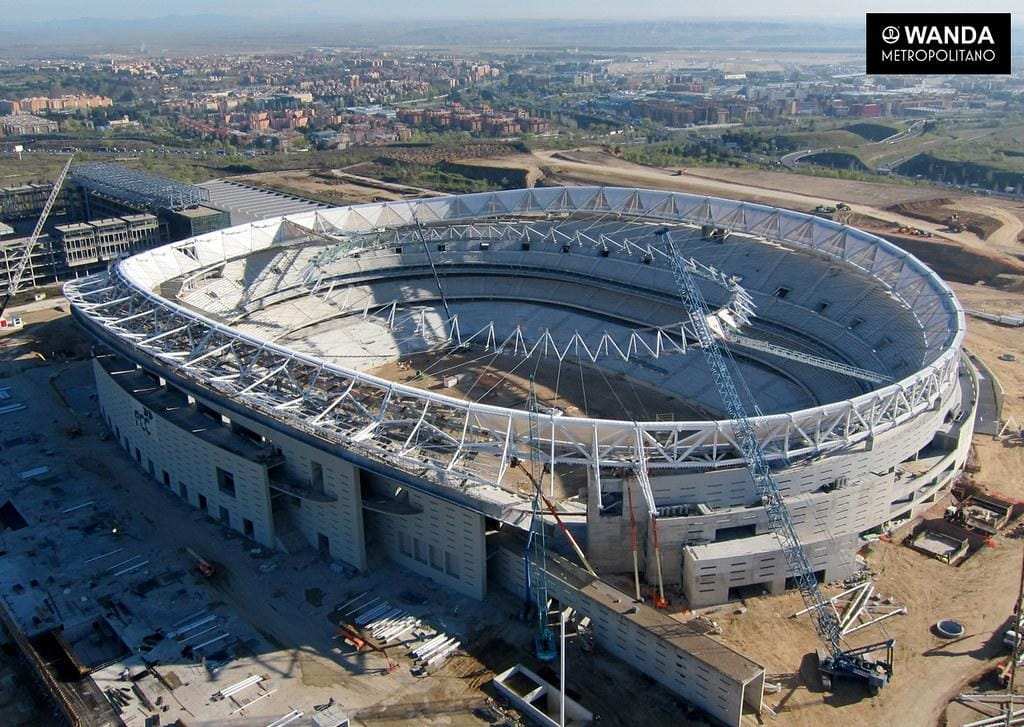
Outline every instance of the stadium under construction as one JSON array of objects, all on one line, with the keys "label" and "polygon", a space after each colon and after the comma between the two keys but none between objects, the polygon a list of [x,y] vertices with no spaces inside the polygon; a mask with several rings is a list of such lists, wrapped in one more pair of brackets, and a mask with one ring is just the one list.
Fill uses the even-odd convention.
[{"label": "stadium under construction", "polygon": [[[658,608],[667,598],[697,609],[801,585],[773,526],[771,507],[746,461],[743,431],[747,423],[784,500],[814,579],[833,583],[858,573],[863,540],[908,519],[934,503],[961,470],[967,457],[977,401],[976,373],[963,354],[964,315],[950,288],[916,258],[874,235],[830,220],[750,203],[639,189],[572,187],[508,191],[314,210],[215,231],[144,251],[64,287],[76,318],[101,343],[93,367],[102,417],[122,448],[161,486],[269,549],[302,542],[361,571],[371,550],[458,593],[481,599],[491,591],[530,596],[537,533],[547,545],[542,573],[552,598],[591,618],[597,642],[676,694],[729,725],[761,707],[765,670],[714,636],[683,628]],[[750,423],[731,417],[706,357],[709,330],[732,364]],[[707,306],[697,319],[679,296],[681,271]]]}]

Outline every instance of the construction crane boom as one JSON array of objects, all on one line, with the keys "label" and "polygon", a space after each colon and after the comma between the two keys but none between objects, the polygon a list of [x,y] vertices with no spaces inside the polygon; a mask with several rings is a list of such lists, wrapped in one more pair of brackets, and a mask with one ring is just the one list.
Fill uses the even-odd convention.
[{"label": "construction crane boom", "polygon": [[672,256],[673,273],[682,299],[712,375],[717,390],[733,422],[734,433],[743,457],[766,510],[771,530],[779,536],[787,565],[796,582],[819,632],[832,653],[840,651],[840,629],[838,620],[821,594],[812,568],[797,534],[780,489],[770,469],[726,360],[726,356],[707,323],[706,316],[709,309],[684,260],[678,255],[670,236],[666,235]]},{"label": "construction crane boom", "polygon": [[805,352],[791,349],[772,343],[734,333],[728,333],[725,340],[732,345],[763,352],[825,370],[831,371],[878,384],[887,384],[892,382],[893,378],[874,371],[857,367]]},{"label": "construction crane boom", "polygon": [[10,277],[7,291],[0,303],[0,317],[2,317],[11,299],[19,290],[23,276],[30,262],[31,256],[42,230],[62,187],[64,181],[69,171],[74,155],[72,155],[68,160],[55,181],[53,187],[33,230],[30,236],[22,248],[22,256]]},{"label": "construction crane boom", "polygon": [[445,313],[449,327],[452,325],[453,317],[436,267],[424,234],[422,223],[416,218],[414,213],[415,230],[422,245],[431,269],[435,284],[438,290]]},{"label": "construction crane boom", "polygon": [[746,410],[724,349],[717,341],[708,323],[709,308],[691,270],[692,265],[678,254],[670,234],[667,230],[664,236],[667,243],[676,284],[720,397],[732,420],[734,436],[765,509],[771,530],[779,539],[788,570],[800,591],[818,634],[830,653],[821,665],[823,674],[849,676],[865,680],[874,691],[888,682],[892,663],[879,664],[868,660],[865,655],[879,648],[888,648],[891,662],[892,641],[844,652],[841,645],[842,629],[836,613],[821,593],[814,570],[799,538],[793,521]]}]

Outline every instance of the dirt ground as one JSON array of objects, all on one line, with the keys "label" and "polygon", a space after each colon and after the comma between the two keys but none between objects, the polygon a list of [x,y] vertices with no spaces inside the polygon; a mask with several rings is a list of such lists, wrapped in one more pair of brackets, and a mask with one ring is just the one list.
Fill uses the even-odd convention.
[{"label": "dirt ground", "polygon": [[1004,222],[997,217],[970,210],[961,210],[954,201],[946,198],[937,198],[917,201],[901,202],[887,208],[891,211],[935,223],[946,223],[954,213],[959,216],[959,222],[976,235],[983,239],[987,239],[997,232],[1004,226]]},{"label": "dirt ground", "polygon": [[331,204],[339,205],[358,204],[379,201],[390,201],[404,199],[407,195],[374,186],[367,186],[350,181],[337,178],[328,171],[306,170],[291,170],[285,171],[245,175],[232,178],[248,184],[311,198]]},{"label": "dirt ground", "polygon": [[[968,316],[966,347],[981,357],[995,375],[1004,392],[1004,419],[1008,416],[1024,417],[1024,328],[1010,328]],[[964,307],[978,309],[989,313],[1019,315],[1024,311],[1024,293],[997,289],[982,285],[966,285],[953,283],[951,286]],[[1006,360],[999,358],[1008,354],[1017,360]]]},{"label": "dirt ground", "polygon": [[952,213],[959,214],[960,222],[994,249],[1011,252],[1016,252],[1019,243],[1024,242],[1024,205],[1006,200],[995,202],[987,201],[983,198],[971,197],[961,197],[954,199],[938,199],[904,203],[893,206],[890,210],[936,223],[944,223]]},{"label": "dirt ground", "polygon": [[[879,696],[870,699],[855,685],[841,685],[834,694],[820,690],[810,655],[817,645],[809,622],[803,617],[795,619],[789,617],[803,607],[798,593],[776,598],[749,599],[745,614],[712,615],[723,629],[723,639],[766,667],[770,680],[782,683],[781,692],[766,695],[766,702],[778,713],[777,724],[796,727],[840,724],[936,726],[949,700],[969,681],[1005,656],[998,637],[1013,607],[1021,556],[1021,541],[1000,537],[993,548],[983,548],[956,569],[896,543],[879,542],[872,546],[867,558],[878,591],[906,605],[910,612],[856,633],[849,646],[865,645],[889,638],[895,638],[895,677]],[[932,627],[940,618],[958,618],[966,627],[968,635],[954,642],[935,637]]]},{"label": "dirt ground", "polygon": [[882,208],[895,204],[934,199],[941,193],[934,187],[838,179],[787,172],[778,172],[749,169],[694,168],[687,169],[687,173],[707,179],[725,182],[745,184],[755,187],[791,192],[807,196],[818,196],[829,199],[833,198],[855,204]]},{"label": "dirt ground", "polygon": [[526,171],[526,186],[533,187],[543,180],[545,175],[536,157],[530,154],[521,153],[505,157],[494,157],[486,159],[459,159],[460,163],[475,166],[502,169],[521,169]]},{"label": "dirt ground", "polygon": [[[647,187],[721,196],[808,211],[821,204],[834,205],[836,201],[848,202],[854,213],[890,224],[920,228],[977,250],[996,251],[1014,255],[1020,253],[1018,240],[1024,232],[1024,204],[1003,199],[963,195],[932,187],[833,179],[792,173],[742,169],[686,167],[679,176],[672,170],[633,164],[596,149],[543,151],[505,155],[474,162],[506,167],[512,166],[528,170],[530,178],[549,184],[600,184]],[[947,234],[944,223],[924,220],[889,209],[893,205],[941,198],[951,209],[986,219],[985,238],[971,232]]]},{"label": "dirt ground", "polygon": [[[1016,598],[1023,542],[1005,534],[994,538],[992,547],[983,547],[959,567],[951,567],[894,542],[876,542],[866,555],[878,591],[908,606],[909,613],[858,633],[851,646],[896,638],[896,676],[878,698],[868,699],[851,687],[830,695],[817,688],[809,655],[816,645],[808,620],[788,618],[803,607],[798,594],[747,600],[747,612],[739,616],[727,610],[711,615],[724,629],[723,639],[766,666],[770,679],[783,683],[782,691],[765,699],[778,712],[777,725],[888,724],[912,727],[945,724],[947,703],[968,686],[1007,657],[999,641]],[[1005,413],[1024,417],[1024,329],[1007,328],[969,318],[967,347],[988,365],[1005,389]],[[1009,445],[985,435],[975,435],[974,447],[981,470],[971,477],[976,485],[1014,500],[1024,500],[1024,447]],[[987,287],[953,284],[963,303],[1002,313],[1024,309],[1024,294],[993,290]],[[967,636],[955,641],[940,639],[931,630],[939,618],[958,618],[967,628]],[[980,719],[983,715],[958,707],[950,712],[948,724],[958,724],[961,717]],[[999,360],[999,354],[1014,353],[1018,361]],[[941,511],[945,504],[942,500],[935,508]]]},{"label": "dirt ground", "polygon": [[[450,395],[504,407],[526,407],[530,396],[530,380],[541,411],[554,407],[568,415],[639,420],[654,420],[663,417],[679,420],[709,416],[708,412],[678,398],[622,375],[604,374],[598,368],[568,361],[560,365],[556,359],[540,356],[528,357],[473,350],[470,354],[448,353],[441,355],[422,354],[409,357],[401,362],[391,362],[371,370],[373,374]],[[457,378],[453,386],[447,388],[444,381],[450,377]]]}]

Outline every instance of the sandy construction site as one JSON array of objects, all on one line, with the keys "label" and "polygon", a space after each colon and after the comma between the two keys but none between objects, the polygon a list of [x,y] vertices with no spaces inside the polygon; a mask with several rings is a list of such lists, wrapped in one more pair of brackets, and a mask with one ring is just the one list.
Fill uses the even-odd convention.
[{"label": "sandy construction site", "polygon": [[[895,638],[895,679],[878,697],[869,698],[857,687],[840,686],[834,693],[822,688],[811,657],[819,644],[806,617],[792,618],[803,607],[798,593],[745,599],[704,613],[720,627],[720,639],[766,667],[772,688],[764,699],[776,716],[745,717],[744,725],[959,725],[992,712],[954,702],[961,692],[996,688],[975,685],[1008,657],[1000,638],[1011,616],[1019,578],[1022,542],[1011,527],[990,539],[956,567],[906,548],[901,542],[916,524],[910,521],[862,551],[878,592],[908,611],[855,634],[848,647]],[[252,624],[263,624],[261,648],[237,665],[238,676],[253,671],[273,672],[284,694],[303,694],[309,704],[340,693],[354,709],[360,724],[395,725],[493,723],[487,682],[512,659],[528,663],[529,653],[509,645],[529,642],[523,624],[502,625],[515,617],[454,598],[425,613],[436,623],[466,635],[465,652],[428,681],[414,679],[403,671],[389,675],[385,659],[374,653],[355,675],[341,660],[329,615],[331,608],[362,588],[392,588],[394,598],[425,598],[432,588],[422,579],[410,579],[402,588],[387,584],[396,571],[383,569],[379,579],[326,589],[329,566],[276,555],[272,572],[236,542],[221,555],[228,578],[213,584],[198,584],[223,613]],[[955,194],[927,187],[824,179],[799,174],[725,169],[657,169],[629,163],[596,150],[518,154],[463,162],[524,170],[533,184],[597,184],[659,188],[735,198],[808,211],[819,205],[849,204],[857,223],[899,241],[950,280],[965,309],[1019,316],[1024,308],[1024,204]],[[1,381],[47,397],[60,390],[80,394],[88,377],[81,361],[63,369],[53,358],[86,356],[89,348],[73,327],[59,301],[24,311],[25,330],[0,337]],[[648,682],[615,660],[572,651],[569,687],[607,724],[696,724],[672,698],[641,698]],[[168,506],[165,499],[103,435],[93,401],[72,395],[67,403],[49,401],[56,409],[45,435],[62,442],[79,468],[111,482],[117,493],[149,501],[154,509]],[[968,322],[967,349],[985,364],[983,384],[1000,390],[1001,419],[1024,420],[1024,330],[971,317]],[[974,488],[1016,502],[1024,500],[1024,446],[1015,440],[975,434],[973,471],[964,479]],[[248,178],[340,203],[408,198],[426,190],[368,182],[352,175],[305,171]],[[206,553],[216,550],[224,533],[210,518],[194,516],[180,530],[118,510],[113,498],[104,505],[138,538],[145,529],[183,570],[191,565],[182,548],[199,542]],[[952,233],[938,220],[950,209],[988,219],[984,236],[969,231]],[[932,626],[944,617],[962,621],[967,633],[956,641],[937,637]],[[950,498],[946,494],[926,516],[940,518]],[[932,236],[901,236],[901,227],[928,231]],[[66,430],[77,420],[83,431],[68,440]],[[48,377],[64,373],[61,386],[53,389]],[[891,209],[903,204],[914,216]],[[268,717],[285,712],[284,701]],[[323,589],[312,601],[309,590]]]},{"label": "sandy construction site", "polygon": [[[896,641],[896,677],[877,698],[867,699],[855,690],[822,691],[809,655],[819,646],[807,619],[790,617],[803,606],[798,594],[750,599],[709,614],[721,627],[723,640],[761,662],[781,689],[765,698],[778,715],[767,722],[788,725],[858,724],[953,725],[991,715],[992,704],[972,709],[952,701],[1008,658],[1000,638],[1013,609],[1021,562],[1021,541],[1010,532],[996,536],[957,568],[908,549],[900,543],[915,523],[907,523],[891,535],[872,544],[864,554],[879,593],[907,607],[907,613],[856,634],[850,647],[893,637]],[[849,204],[858,224],[882,232],[947,275],[965,308],[1019,316],[1024,308],[1024,269],[1020,261],[1024,254],[1024,203],[949,193],[932,187],[839,180],[798,174],[712,168],[676,170],[641,167],[596,150],[540,152],[493,160],[503,166],[519,164],[544,184],[570,183],[652,187],[733,198],[809,211],[820,205]],[[984,363],[1002,394],[1002,419],[1024,416],[1024,330],[969,318],[966,348]],[[974,442],[977,470],[966,478],[977,489],[1017,501],[1024,499],[1024,446],[977,433]],[[984,238],[971,232],[950,233],[941,223],[892,211],[899,204],[916,205],[918,209],[967,212],[988,218],[990,230]],[[966,636],[952,642],[935,635],[932,627],[941,618],[956,618],[966,626]],[[905,226],[932,232],[930,238],[902,236],[895,230]],[[947,494],[932,510],[939,519],[950,498]]]}]

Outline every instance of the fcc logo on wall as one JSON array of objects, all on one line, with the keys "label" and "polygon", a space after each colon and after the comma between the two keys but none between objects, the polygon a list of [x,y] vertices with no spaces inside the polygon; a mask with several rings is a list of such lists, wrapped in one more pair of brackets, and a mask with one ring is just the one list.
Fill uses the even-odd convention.
[{"label": "fcc logo on wall", "polygon": [[866,70],[868,74],[1011,74],[1011,13],[868,13],[866,19]]}]

